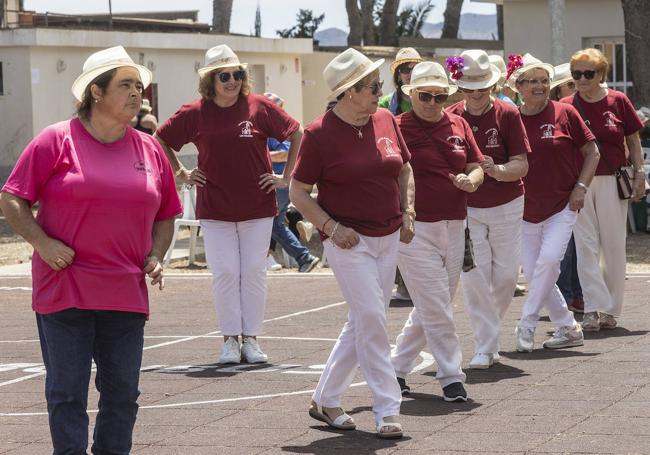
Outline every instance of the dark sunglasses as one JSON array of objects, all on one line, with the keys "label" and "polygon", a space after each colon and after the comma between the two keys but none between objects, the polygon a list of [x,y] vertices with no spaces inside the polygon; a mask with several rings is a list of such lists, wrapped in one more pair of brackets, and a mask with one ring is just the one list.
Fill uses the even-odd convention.
[{"label": "dark sunglasses", "polygon": [[231,73],[229,72],[222,72],[217,75],[220,82],[224,83],[228,82],[231,78],[232,77],[236,81],[241,81],[245,79],[246,77],[246,71],[242,70],[238,70]]},{"label": "dark sunglasses", "polygon": [[483,93],[488,92],[492,90],[492,87],[490,87],[479,89],[471,89],[463,88],[459,87],[459,90],[464,93],[472,93],[476,91]]},{"label": "dark sunglasses", "polygon": [[415,66],[410,66],[409,64],[406,64],[402,65],[397,69],[400,74],[410,74],[412,71],[414,67]]},{"label": "dark sunglasses", "polygon": [[372,93],[373,95],[377,95],[382,88],[383,85],[383,81],[377,81],[376,83],[369,85],[362,84],[358,84],[359,86],[364,87],[370,88],[372,89]]},{"label": "dark sunglasses", "polygon": [[428,103],[435,99],[435,103],[439,104],[443,104],[448,100],[449,94],[445,93],[435,95],[431,93],[423,91],[417,91],[419,100],[425,103]]},{"label": "dark sunglasses", "polygon": [[586,80],[591,80],[595,77],[596,73],[596,71],[592,70],[587,70],[583,71],[577,70],[573,70],[575,71],[571,71],[571,75],[574,80],[580,80],[583,75]]}]

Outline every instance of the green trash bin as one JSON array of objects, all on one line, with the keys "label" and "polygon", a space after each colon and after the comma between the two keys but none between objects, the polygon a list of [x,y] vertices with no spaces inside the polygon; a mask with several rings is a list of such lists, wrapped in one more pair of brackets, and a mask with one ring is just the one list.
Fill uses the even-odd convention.
[{"label": "green trash bin", "polygon": [[632,210],[636,228],[637,232],[647,232],[648,222],[648,204],[645,198],[638,202],[632,202]]}]

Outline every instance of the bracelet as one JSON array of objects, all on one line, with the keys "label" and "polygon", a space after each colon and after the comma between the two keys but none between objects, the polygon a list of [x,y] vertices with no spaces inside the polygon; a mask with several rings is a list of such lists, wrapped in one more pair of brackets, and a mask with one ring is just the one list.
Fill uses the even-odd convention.
[{"label": "bracelet", "polygon": [[576,182],[576,183],[573,188],[578,187],[582,188],[586,193],[588,190],[588,186],[581,182]]},{"label": "bracelet", "polygon": [[324,232],[325,232],[325,228],[328,222],[332,221],[332,219],[330,216],[323,224],[321,231]]},{"label": "bracelet", "polygon": [[185,170],[183,166],[181,166],[174,174],[175,177],[177,177]]},{"label": "bracelet", "polygon": [[329,236],[332,240],[333,242],[333,238],[336,233],[338,228],[340,224],[341,223],[337,222],[336,223],[330,235]]}]

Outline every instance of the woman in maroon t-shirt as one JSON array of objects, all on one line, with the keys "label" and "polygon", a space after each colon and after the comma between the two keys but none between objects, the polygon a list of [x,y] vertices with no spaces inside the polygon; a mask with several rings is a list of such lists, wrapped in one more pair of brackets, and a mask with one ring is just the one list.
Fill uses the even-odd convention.
[{"label": "woman in maroon t-shirt", "polygon": [[460,276],[464,249],[464,223],[468,193],[474,192],[484,179],[479,163],[483,158],[467,122],[461,116],[443,111],[443,106],[449,95],[455,93],[456,87],[450,85],[443,67],[437,62],[425,62],[417,64],[412,73],[411,83],[402,88],[412,98],[413,110],[398,117],[398,123],[411,153],[416,189],[416,235],[410,244],[400,246],[398,264],[415,306],[397,340],[391,359],[403,391],[408,392],[405,379],[420,351],[428,345],[438,365],[436,377],[440,383],[446,401],[467,401],[467,394],[463,385],[466,377],[461,368],[462,353],[453,318],[452,302]]},{"label": "woman in maroon t-shirt", "polygon": [[[554,67],[542,62],[527,53],[522,60],[523,66],[515,70],[511,76],[515,87],[525,101],[520,110],[532,151],[529,157],[529,171],[524,179],[525,189],[525,199],[522,232],[522,262],[529,289],[517,331],[517,351],[522,352],[532,352],[534,345],[534,334],[542,307],[546,308],[552,321],[558,328],[552,337],[543,343],[543,347],[551,349],[582,345],[584,340],[581,328],[574,318],[556,284],[560,269],[560,264],[570,238],[577,213],[584,205],[585,191],[592,179],[598,162],[598,151],[592,135],[574,108],[548,99],[551,79],[554,74]],[[584,163],[579,170],[577,163],[580,155],[584,156]]]},{"label": "woman in maroon t-shirt", "polygon": [[463,60],[456,82],[465,99],[446,110],[461,116],[470,124],[475,138],[485,158],[480,164],[486,175],[483,183],[476,191],[468,196],[468,223],[475,252],[476,268],[461,274],[464,300],[474,335],[475,353],[469,364],[470,368],[484,369],[499,361],[499,337],[501,322],[512,300],[518,275],[521,241],[521,227],[524,203],[522,178],[528,171],[527,157],[530,148],[518,109],[492,96],[495,85],[501,77],[501,71],[490,63],[487,53],[482,50],[468,50],[459,55]]},{"label": "woman in maroon t-shirt", "polygon": [[[207,50],[204,67],[199,69],[201,98],[183,106],[157,130],[156,136],[165,150],[180,181],[197,185],[197,218],[201,224],[205,244],[206,258],[213,275],[213,296],[224,344],[218,363],[263,363],[269,360],[258,344],[256,338],[262,330],[266,298],[266,257],[277,207],[274,188],[287,187],[302,133],[299,123],[266,97],[251,93],[246,66],[227,45],[220,45]],[[291,141],[284,176],[273,175],[267,143],[269,137]],[[184,168],[174,153],[188,143],[193,143],[198,150],[198,166],[190,171]]]},{"label": "woman in maroon t-shirt", "polygon": [[578,93],[562,100],[577,108],[595,136],[600,149],[601,157],[594,179],[586,196],[584,209],[580,213],[574,229],[579,276],[584,298],[584,308],[583,329],[587,331],[597,331],[601,328],[611,329],[617,326],[616,317],[620,316],[623,304],[626,262],[626,223],[628,201],[619,199],[614,174],[616,169],[626,164],[626,145],[629,152],[629,158],[634,167],[634,201],[645,197],[645,176],[642,150],[638,132],[642,129],[643,125],[629,99],[621,92],[600,86],[608,72],[608,61],[598,49],[585,49],[573,54],[571,61],[571,71]]},{"label": "woman in maroon t-shirt", "polygon": [[[378,68],[384,60],[373,62],[356,50],[348,49],[333,59],[326,67],[323,74],[332,92],[329,99],[338,99],[336,106],[307,127],[290,189],[291,199],[300,212],[320,230],[329,263],[336,277],[349,309],[348,319],[329,358],[312,399],[309,415],[338,429],[355,429],[355,422],[341,408],[342,395],[350,385],[359,365],[371,391],[378,436],[383,438],[402,437],[402,428],[397,422],[401,400],[400,390],[390,360],[390,348],[385,310],[390,300],[395,273],[399,240],[409,242],[413,236],[414,189],[409,152],[392,115],[388,110],[377,110],[379,98],[382,94]],[[312,199],[310,195],[314,184],[318,184],[318,200]]]}]

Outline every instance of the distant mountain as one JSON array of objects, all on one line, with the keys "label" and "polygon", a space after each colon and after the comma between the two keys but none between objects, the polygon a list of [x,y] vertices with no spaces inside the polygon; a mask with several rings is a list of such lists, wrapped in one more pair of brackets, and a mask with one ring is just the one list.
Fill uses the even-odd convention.
[{"label": "distant mountain", "polygon": [[[466,39],[496,39],[498,34],[496,20],[496,15],[485,15],[469,13],[461,15],[459,38]],[[348,33],[340,29],[332,27],[322,30],[316,32],[314,36],[321,46],[346,46]],[[426,23],[423,27],[422,33],[425,38],[440,38],[443,26],[443,22],[437,23]]]}]

